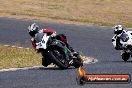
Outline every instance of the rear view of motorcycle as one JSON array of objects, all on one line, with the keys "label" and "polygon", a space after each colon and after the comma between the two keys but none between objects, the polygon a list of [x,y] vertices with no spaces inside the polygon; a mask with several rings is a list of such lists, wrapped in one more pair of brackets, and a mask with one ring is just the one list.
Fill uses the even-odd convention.
[{"label": "rear view of motorcycle", "polygon": [[[121,45],[120,43],[121,47],[119,50],[121,51],[122,60],[123,59],[124,61],[128,61],[129,58],[132,57],[132,31],[127,31],[127,32],[121,35],[120,37],[120,41]],[[116,36],[115,36],[112,38],[112,42],[115,47],[117,41],[116,40]]]},{"label": "rear view of motorcycle", "polygon": [[68,67],[73,66],[76,68],[77,68],[83,65],[83,62],[81,58],[80,57],[79,53],[73,53],[67,48],[65,43],[61,41],[56,39],[56,38],[49,36],[45,33],[37,33],[35,37],[36,43],[36,49],[40,52],[41,52],[44,59],[42,61],[43,66],[47,66],[51,63],[56,64],[59,68],[63,69],[67,69]]}]

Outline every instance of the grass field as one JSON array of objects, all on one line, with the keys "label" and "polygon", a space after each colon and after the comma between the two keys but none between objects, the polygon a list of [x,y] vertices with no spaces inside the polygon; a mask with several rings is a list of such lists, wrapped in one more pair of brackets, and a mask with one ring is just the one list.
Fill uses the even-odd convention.
[{"label": "grass field", "polygon": [[17,48],[13,47],[15,48],[9,47],[7,47],[0,45],[0,69],[5,68],[19,67],[23,67],[34,66],[41,65],[41,56],[40,54],[36,54],[33,49],[21,49]]},{"label": "grass field", "polygon": [[[0,69],[11,68],[18,68],[25,67],[40,66],[41,64],[41,59],[42,61],[41,57],[42,58],[41,54],[37,54],[34,50],[29,48],[29,49],[24,48],[20,48],[7,46],[0,45]],[[91,62],[94,58],[90,57],[86,57],[81,51],[80,54],[81,54],[80,56],[84,62],[87,62],[87,64]],[[52,67],[52,64],[51,65]]]},{"label": "grass field", "polygon": [[93,23],[93,25],[105,25],[110,26],[108,25],[123,24],[124,26],[131,27],[132,27],[132,0],[0,0],[0,15],[3,16],[5,16],[2,14],[21,16],[30,16],[35,17],[46,18],[57,19],[74,21],[79,22],[89,23]]}]

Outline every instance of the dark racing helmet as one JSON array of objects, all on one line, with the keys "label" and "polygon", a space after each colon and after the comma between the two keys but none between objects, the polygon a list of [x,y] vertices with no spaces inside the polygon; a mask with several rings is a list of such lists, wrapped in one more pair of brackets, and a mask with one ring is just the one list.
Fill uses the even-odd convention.
[{"label": "dark racing helmet", "polygon": [[114,28],[114,34],[118,34],[117,35],[122,33],[123,32],[123,28],[122,25],[116,25]]},{"label": "dark racing helmet", "polygon": [[39,29],[38,25],[36,23],[32,23],[34,24],[31,24],[28,28],[29,33],[31,37],[35,37],[35,34],[38,33]]}]

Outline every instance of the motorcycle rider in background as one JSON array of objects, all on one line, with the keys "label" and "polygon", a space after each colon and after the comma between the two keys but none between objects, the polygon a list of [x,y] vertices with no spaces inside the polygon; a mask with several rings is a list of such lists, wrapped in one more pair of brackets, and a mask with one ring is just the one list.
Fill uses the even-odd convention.
[{"label": "motorcycle rider in background", "polygon": [[[51,29],[43,29],[39,30],[39,28],[37,24],[36,23],[32,23],[34,24],[31,24],[28,28],[29,33],[32,38],[31,37],[32,47],[36,50],[34,51],[39,52],[36,48],[36,44],[35,35],[38,33],[45,33],[53,38],[55,38],[65,43],[68,49],[74,54],[76,53],[72,47],[68,44],[67,37],[63,34],[59,34],[57,35],[56,31]],[[44,53],[42,53],[43,58],[42,59],[42,65],[46,67],[51,63],[48,59],[47,61],[47,59],[44,55]]]},{"label": "motorcycle rider in background", "polygon": [[127,34],[127,31],[123,29],[123,26],[121,25],[116,25],[114,28],[114,35],[112,39],[112,42],[116,50],[121,50],[126,48],[126,47],[122,45],[124,44],[121,44],[120,40],[122,35],[125,34]]}]

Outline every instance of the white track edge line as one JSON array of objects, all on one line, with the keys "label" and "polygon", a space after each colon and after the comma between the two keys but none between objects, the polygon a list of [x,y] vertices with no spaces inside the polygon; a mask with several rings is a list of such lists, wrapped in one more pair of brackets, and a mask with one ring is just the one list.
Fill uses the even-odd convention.
[{"label": "white track edge line", "polygon": [[0,73],[1,72],[14,71],[21,70],[27,70],[32,69],[43,68],[54,67],[54,65],[49,65],[48,67],[40,66],[27,67],[19,68],[12,68],[4,69],[0,69]]}]

